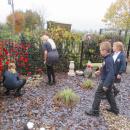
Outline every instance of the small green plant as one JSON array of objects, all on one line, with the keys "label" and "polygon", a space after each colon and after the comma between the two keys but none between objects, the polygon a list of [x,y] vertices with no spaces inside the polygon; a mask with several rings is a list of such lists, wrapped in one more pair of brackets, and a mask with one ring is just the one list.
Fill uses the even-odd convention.
[{"label": "small green plant", "polygon": [[59,92],[54,96],[54,100],[55,104],[62,106],[72,107],[77,104],[80,100],[80,98],[72,89],[68,88],[67,88],[63,90],[62,90]]},{"label": "small green plant", "polygon": [[82,87],[88,89],[92,89],[93,87],[92,81],[90,80],[86,80],[86,82],[85,80],[81,86]]}]

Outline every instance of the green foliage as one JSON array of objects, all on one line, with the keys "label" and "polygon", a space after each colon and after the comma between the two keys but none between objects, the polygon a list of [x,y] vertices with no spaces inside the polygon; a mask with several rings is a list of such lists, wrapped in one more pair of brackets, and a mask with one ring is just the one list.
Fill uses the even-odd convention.
[{"label": "green foliage", "polygon": [[33,30],[37,28],[38,26],[42,27],[43,23],[43,19],[42,18],[36,11],[28,10],[25,12],[25,28],[28,28],[29,30]]},{"label": "green foliage", "polygon": [[67,67],[68,69],[69,62],[70,60],[74,60],[75,62],[76,68],[80,67],[79,66],[80,59],[81,47],[80,49],[81,45],[81,40],[82,34],[78,33],[70,32],[66,30],[63,28],[58,27],[56,28],[52,28],[47,31],[49,31],[51,36],[54,40],[57,46],[57,47],[60,57],[59,69],[60,71],[62,67],[62,71],[66,71]]},{"label": "green foliage", "polygon": [[92,89],[93,88],[93,84],[91,80],[87,79],[89,80],[84,81],[82,85],[81,83],[81,87],[82,87],[86,89]]},{"label": "green foliage", "polygon": [[105,39],[104,37],[100,35],[92,34],[92,39],[90,40],[85,40],[83,43],[83,49],[84,47],[83,54],[84,54],[83,57],[83,66],[85,66],[89,59],[92,63],[98,62],[101,62],[102,59],[100,54],[99,47],[99,43]]},{"label": "green foliage", "polygon": [[103,21],[107,23],[113,27],[121,29],[130,29],[130,0],[116,0],[116,2],[112,3],[110,7],[108,9],[104,17]]},{"label": "green foliage", "polygon": [[49,28],[48,31],[49,31],[51,36],[57,44],[62,44],[64,42],[69,41],[70,43],[74,41],[80,42],[81,40],[81,36],[83,36],[79,33],[70,32],[64,29],[64,28],[57,27],[55,28]]},{"label": "green foliage", "polygon": [[[49,31],[51,36],[54,40],[57,46],[60,58],[59,63],[56,67],[55,69],[61,72],[62,71],[68,71],[69,65],[69,61],[73,60],[74,62],[75,60],[75,69],[79,69],[80,65],[81,49],[82,38],[83,34],[82,33],[70,32],[58,27],[58,28],[49,29],[48,31]],[[29,29],[25,29],[27,30],[23,32],[24,36],[24,38],[20,38],[20,35],[16,34],[17,35],[12,35],[8,27],[4,27],[1,32],[0,39],[9,39],[18,42],[18,43],[24,39],[26,40],[26,43],[30,43],[31,44],[31,48],[29,50],[30,55],[29,55],[32,66],[36,65],[35,66],[35,67],[39,66],[43,64],[42,49],[42,43],[40,38],[44,33],[45,30],[37,30],[30,31]],[[112,37],[117,38],[113,35],[105,34],[101,35],[93,34],[92,40],[88,42],[89,41],[84,41],[83,56],[82,64],[86,67],[86,63],[88,62],[89,59],[92,63],[98,63],[102,61],[99,50],[99,43],[105,40],[106,39],[112,39]]]},{"label": "green foliage", "polygon": [[11,30],[7,24],[0,24],[0,39],[4,40],[7,39],[11,39]]},{"label": "green foliage", "polygon": [[93,69],[95,71],[100,68],[101,68],[102,64],[103,63],[92,63]]},{"label": "green foliage", "polygon": [[98,62],[101,57],[99,51],[99,44],[97,43],[93,40],[92,41],[88,41],[84,42],[84,50],[85,58],[89,60],[94,63],[94,62]]},{"label": "green foliage", "polygon": [[[37,29],[43,29],[43,27],[44,21],[42,16],[35,11],[29,10],[25,11],[27,12],[17,11],[14,12],[15,18],[15,32],[18,33],[26,30],[27,29],[31,31]],[[7,23],[13,30],[13,14],[11,14],[7,16]]]},{"label": "green foliage", "polygon": [[54,102],[58,105],[70,107],[72,107],[77,104],[80,100],[80,98],[72,89],[68,88],[65,89],[57,93],[54,97]]}]

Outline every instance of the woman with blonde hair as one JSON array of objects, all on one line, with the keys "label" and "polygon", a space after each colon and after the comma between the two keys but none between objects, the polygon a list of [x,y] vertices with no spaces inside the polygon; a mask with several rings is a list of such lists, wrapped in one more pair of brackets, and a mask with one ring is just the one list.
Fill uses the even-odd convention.
[{"label": "woman with blonde hair", "polygon": [[44,55],[44,64],[46,64],[47,71],[48,81],[47,83],[48,85],[52,85],[56,83],[55,78],[55,74],[53,65],[54,66],[59,60],[59,56],[56,46],[55,42],[49,37],[49,34],[45,33],[41,38],[41,39],[43,42],[42,46]]},{"label": "woman with blonde hair", "polygon": [[20,79],[20,78],[16,70],[16,66],[15,63],[9,63],[8,66],[8,70],[5,71],[3,75],[3,83],[4,87],[8,90],[4,93],[7,95],[11,94],[10,93],[10,90],[16,90],[15,95],[16,96],[21,96],[21,92],[20,94],[21,89],[25,84],[26,83],[26,79]]}]

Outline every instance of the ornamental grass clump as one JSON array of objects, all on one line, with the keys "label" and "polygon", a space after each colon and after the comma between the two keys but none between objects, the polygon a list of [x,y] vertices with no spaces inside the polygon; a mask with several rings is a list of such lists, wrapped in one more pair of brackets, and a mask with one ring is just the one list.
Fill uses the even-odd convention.
[{"label": "ornamental grass clump", "polygon": [[89,80],[84,81],[81,85],[81,87],[85,88],[86,89],[92,89],[93,87],[93,85],[92,81],[88,79]]},{"label": "ornamental grass clump", "polygon": [[63,106],[72,107],[76,105],[78,102],[79,104],[80,98],[73,90],[69,88],[64,88],[66,89],[62,90],[55,95],[54,98],[54,103],[58,105],[59,106]]}]

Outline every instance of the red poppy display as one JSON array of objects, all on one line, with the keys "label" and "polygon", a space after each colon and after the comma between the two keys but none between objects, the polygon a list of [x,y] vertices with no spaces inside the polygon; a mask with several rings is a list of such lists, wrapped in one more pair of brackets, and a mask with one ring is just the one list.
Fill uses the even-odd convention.
[{"label": "red poppy display", "polygon": [[21,74],[27,75],[29,76],[33,74],[31,73],[38,73],[42,74],[43,71],[41,67],[39,67],[36,69],[31,69],[35,67],[32,67],[32,61],[31,63],[30,58],[32,58],[31,54],[33,53],[30,51],[32,47],[30,43],[25,44],[13,42],[9,40],[2,40],[4,41],[0,41],[0,72],[2,72],[7,65],[11,62],[12,62],[16,63],[17,69],[17,71]]}]

